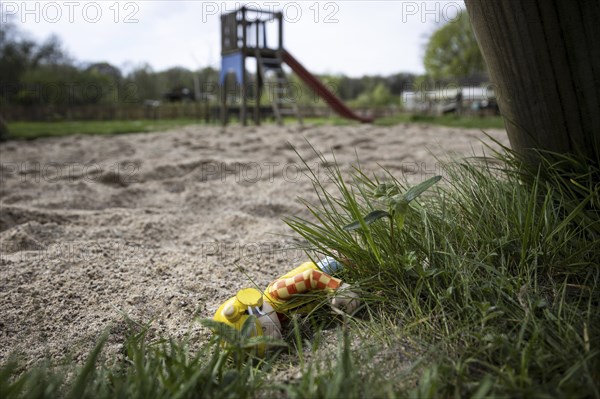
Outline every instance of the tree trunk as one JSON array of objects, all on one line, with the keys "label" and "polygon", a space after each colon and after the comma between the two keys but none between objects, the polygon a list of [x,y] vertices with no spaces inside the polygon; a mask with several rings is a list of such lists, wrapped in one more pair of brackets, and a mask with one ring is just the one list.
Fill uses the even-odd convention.
[{"label": "tree trunk", "polygon": [[511,147],[529,158],[532,153],[527,149],[536,148],[557,152],[583,154],[598,163],[600,155],[600,0],[466,0],[466,5],[478,42],[488,66],[491,79],[495,85],[500,109],[504,117]]}]

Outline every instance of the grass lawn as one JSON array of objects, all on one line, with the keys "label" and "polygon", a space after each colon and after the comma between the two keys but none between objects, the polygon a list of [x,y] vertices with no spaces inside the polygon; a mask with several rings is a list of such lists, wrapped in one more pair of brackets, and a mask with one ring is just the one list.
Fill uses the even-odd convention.
[{"label": "grass lawn", "polygon": [[[378,126],[392,126],[405,123],[420,123],[460,128],[483,129],[504,129],[504,122],[502,116],[488,116],[484,117],[448,115],[438,116],[411,114],[400,114],[395,116],[378,118],[373,123]],[[334,115],[329,117],[311,117],[303,119],[306,124],[319,126],[324,125],[344,126],[348,125],[359,124],[359,122],[343,118]],[[297,118],[286,118],[286,123],[297,124]]]},{"label": "grass lawn", "polygon": [[[303,123],[309,126],[324,126],[328,125],[339,126],[346,126],[360,123],[358,122],[340,117],[335,115],[328,117],[309,117],[303,118]],[[298,122],[298,118],[286,118],[285,122],[293,124]]]},{"label": "grass lawn", "polygon": [[[160,131],[187,125],[198,124],[196,120],[140,120],[136,121],[88,121],[66,122],[17,122],[7,123],[10,133],[8,138],[19,139],[31,139],[42,137],[63,136],[75,134],[102,134],[106,135],[128,133],[138,133]],[[397,115],[399,116],[380,118],[373,123],[378,126],[391,126],[403,123],[423,123],[454,127],[474,128],[479,129],[504,128],[502,117],[460,117],[449,115],[439,117],[418,115]],[[304,123],[311,126],[331,125],[344,126],[359,123],[336,116],[331,117],[304,118]],[[297,118],[286,118],[286,124],[297,124]]]},{"label": "grass lawn", "polygon": [[96,134],[105,135],[127,133],[137,133],[159,131],[192,124],[199,123],[193,120],[140,120],[136,121],[88,121],[66,122],[13,122],[8,124],[10,138],[31,139],[41,137],[63,136],[75,134]]},{"label": "grass lawn", "polygon": [[380,118],[375,121],[375,125],[386,126],[391,126],[402,123],[423,123],[452,127],[481,129],[504,129],[504,122],[502,116],[489,116],[485,117],[465,116],[447,115],[439,116],[402,114],[397,116]]}]

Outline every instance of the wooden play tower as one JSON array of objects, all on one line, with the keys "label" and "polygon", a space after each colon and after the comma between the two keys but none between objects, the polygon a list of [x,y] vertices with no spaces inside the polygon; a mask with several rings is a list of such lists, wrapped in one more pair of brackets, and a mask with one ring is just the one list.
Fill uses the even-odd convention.
[{"label": "wooden play tower", "polygon": [[[249,114],[248,99],[251,89],[253,93],[254,105],[253,119],[256,124],[260,124],[261,114],[260,101],[264,91],[265,85],[268,85],[271,105],[278,124],[283,124],[283,117],[292,115],[301,120],[297,105],[288,96],[290,85],[283,68],[283,17],[280,12],[258,11],[243,7],[238,10],[221,16],[221,46],[222,64],[220,77],[221,95],[221,115],[223,124],[227,124],[228,116],[228,99],[231,93],[228,89],[228,74],[235,74],[236,88],[235,93],[241,90],[239,116],[242,125],[247,125]],[[256,60],[256,82],[249,84],[246,63],[246,58],[252,58]],[[267,28],[273,24],[277,30],[276,36],[277,40],[277,46],[269,46],[267,38]]]},{"label": "wooden play tower", "polygon": [[[282,125],[284,116],[295,116],[302,122],[295,98],[299,93],[293,91],[294,87],[289,83],[282,65],[287,64],[298,77],[340,116],[365,123],[372,123],[372,118],[355,114],[336,95],[305,68],[283,46],[283,16],[281,12],[263,11],[242,7],[236,11],[221,15],[221,49],[222,61],[219,82],[221,89],[221,116],[224,126],[228,121],[228,99],[233,92],[235,99],[240,91],[239,118],[243,126],[247,125],[249,113],[248,101],[249,93],[253,93],[254,105],[253,118],[256,124],[260,124],[261,116],[260,100],[266,86],[268,85],[271,105],[277,123]],[[256,59],[256,81],[250,84],[246,67],[247,58]],[[274,25],[278,33],[268,38],[277,38],[277,45],[272,47],[268,43],[267,27]],[[236,87],[232,92],[228,89],[228,77],[232,72],[235,76]]]}]

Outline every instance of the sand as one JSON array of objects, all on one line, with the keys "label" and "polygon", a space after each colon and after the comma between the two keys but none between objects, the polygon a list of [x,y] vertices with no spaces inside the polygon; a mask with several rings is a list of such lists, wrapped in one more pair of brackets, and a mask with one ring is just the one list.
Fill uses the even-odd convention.
[{"label": "sand", "polygon": [[[307,127],[301,131],[296,127],[214,127],[192,126],[160,133],[107,136],[76,136],[0,143],[1,164],[0,223],[0,364],[5,362],[10,353],[20,353],[29,364],[45,357],[83,359],[103,331],[110,327],[108,353],[121,351],[128,318],[143,324],[152,320],[153,332],[180,338],[187,334],[201,342],[208,333],[195,322],[194,317],[211,317],[219,304],[241,288],[251,285],[250,278],[261,287],[303,261],[306,256],[294,248],[302,241],[281,220],[284,216],[309,216],[297,197],[315,198],[304,166],[287,142],[292,143],[322,178],[326,175],[305,138],[332,161],[331,150],[343,170],[348,171],[358,156],[364,170],[380,173],[380,165],[397,175],[405,174],[411,181],[419,181],[443,171],[433,156],[451,152],[465,156],[482,153],[481,140],[487,140],[481,131],[418,125],[387,127],[361,125],[337,127]],[[486,132],[507,145],[506,132],[492,130]]]}]

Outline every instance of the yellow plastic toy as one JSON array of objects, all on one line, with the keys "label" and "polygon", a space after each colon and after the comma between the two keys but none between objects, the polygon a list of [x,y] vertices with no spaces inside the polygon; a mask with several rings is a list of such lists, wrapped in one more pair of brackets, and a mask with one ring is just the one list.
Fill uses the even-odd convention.
[{"label": "yellow plastic toy", "polygon": [[[332,309],[338,313],[353,314],[359,306],[358,295],[350,289],[349,285],[330,275],[341,269],[342,264],[329,256],[316,263],[306,262],[272,282],[268,286],[263,293],[254,288],[246,288],[239,291],[236,295],[225,302],[219,307],[214,316],[214,320],[221,322],[233,327],[239,331],[246,320],[252,315],[256,317],[256,327],[253,336],[266,336],[277,339],[281,339],[282,320],[286,320],[286,314],[293,312],[305,313],[315,306],[315,298],[305,295],[312,291],[324,291],[331,294],[330,302]],[[260,347],[258,351],[260,355],[264,354],[266,348]]]}]

